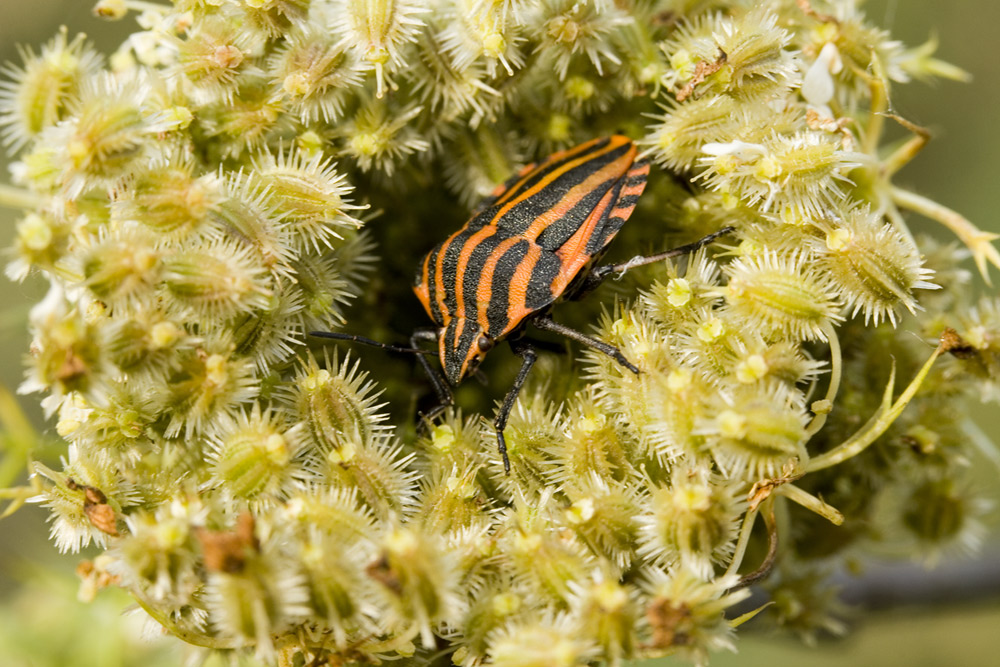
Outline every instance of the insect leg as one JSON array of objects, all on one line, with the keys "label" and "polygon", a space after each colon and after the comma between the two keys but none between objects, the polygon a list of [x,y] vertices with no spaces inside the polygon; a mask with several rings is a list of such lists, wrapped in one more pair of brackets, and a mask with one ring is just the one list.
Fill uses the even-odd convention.
[{"label": "insect leg", "polygon": [[[418,362],[431,383],[439,402],[436,407],[422,415],[424,420],[432,420],[448,407],[454,403],[454,398],[446,379],[431,364],[425,356],[422,354],[417,357]],[[418,348],[419,342],[437,341],[439,336],[437,329],[416,329],[410,339],[410,343],[413,348]]]},{"label": "insect leg", "polygon": [[505,428],[511,411],[518,395],[524,384],[531,368],[535,363],[537,356],[535,349],[526,343],[522,342],[516,345],[512,343],[512,350],[524,359],[514,383],[507,393],[499,411],[494,421],[498,445],[498,449],[503,461],[505,473],[509,474],[510,467],[505,438],[503,432]]},{"label": "insect leg", "polygon": [[598,287],[610,274],[621,274],[633,268],[650,264],[674,257],[692,253],[722,236],[734,231],[734,227],[726,227],[694,242],[656,254],[647,256],[638,256],[622,263],[599,266],[593,269],[586,277],[580,289],[581,294],[587,293]]},{"label": "insect leg", "polygon": [[615,360],[621,365],[634,373],[639,375],[639,369],[626,359],[620,350],[609,344],[589,336],[573,329],[557,323],[546,317],[535,317],[531,321],[533,325],[540,329],[550,331],[564,336],[605,354]]}]

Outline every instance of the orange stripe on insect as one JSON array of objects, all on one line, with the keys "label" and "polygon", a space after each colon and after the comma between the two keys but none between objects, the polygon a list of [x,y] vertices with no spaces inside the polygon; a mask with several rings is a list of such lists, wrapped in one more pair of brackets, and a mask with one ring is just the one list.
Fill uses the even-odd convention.
[{"label": "orange stripe on insect", "polygon": [[464,296],[464,287],[468,264],[472,254],[481,242],[488,238],[496,233],[497,228],[492,226],[485,226],[467,239],[463,247],[460,252],[456,269],[455,289],[456,297],[456,314],[460,315],[464,315],[466,306]]},{"label": "orange stripe on insect", "polygon": [[[529,164],[518,173],[518,180],[507,188],[505,183],[498,186],[499,193],[494,196],[498,197],[493,204],[498,205],[506,204],[529,179],[537,171],[545,168],[551,164],[581,153],[585,153],[593,146],[599,143],[602,139],[595,139],[566,150],[554,153],[540,163]],[[507,192],[507,196],[502,196],[502,192]],[[520,195],[515,199],[520,200]]]},{"label": "orange stripe on insect", "polygon": [[597,223],[602,220],[604,214],[616,199],[614,189],[610,189],[602,198],[597,206],[590,214],[585,222],[556,253],[562,261],[562,267],[552,286],[553,293],[560,294],[566,289],[580,271],[593,257],[585,251],[588,242],[594,233]]},{"label": "orange stripe on insect", "polygon": [[586,195],[600,186],[620,177],[631,163],[636,151],[632,149],[629,153],[592,174],[579,184],[570,189],[567,195],[534,221],[523,234],[526,239],[535,240],[546,229],[561,218],[571,209]]},{"label": "orange stripe on insect", "polygon": [[[550,185],[561,176],[575,168],[606,153],[621,147],[625,143],[612,141],[598,152],[587,154],[568,162],[545,176],[514,199],[505,202],[496,214],[490,224],[495,224],[515,206],[520,202],[540,192]],[[545,167],[545,162],[539,166],[540,170]],[[635,154],[634,146],[630,153]],[[526,181],[530,175],[521,181]]]},{"label": "orange stripe on insect", "polygon": [[527,294],[530,284],[534,267],[538,262],[543,250],[540,246],[533,243],[528,246],[528,252],[518,265],[511,280],[508,295],[508,327],[516,326],[527,316],[535,310],[527,307]]},{"label": "orange stripe on insect", "polygon": [[[524,240],[518,237],[511,237],[500,243],[484,264],[476,290],[477,306],[477,317],[484,317],[492,298],[492,286],[493,278],[499,258],[503,256],[506,251]],[[488,326],[483,325],[483,329],[488,331]]]}]

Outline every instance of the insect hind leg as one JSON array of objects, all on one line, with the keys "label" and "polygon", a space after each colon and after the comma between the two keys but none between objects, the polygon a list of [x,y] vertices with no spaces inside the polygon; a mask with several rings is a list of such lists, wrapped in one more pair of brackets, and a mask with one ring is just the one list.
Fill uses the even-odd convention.
[{"label": "insect hind leg", "polygon": [[613,274],[622,274],[631,269],[665,260],[671,258],[692,253],[696,251],[720,237],[735,231],[734,227],[728,226],[695,241],[663,252],[647,256],[637,256],[625,262],[600,266],[591,270],[584,280],[578,293],[581,297],[595,289],[609,276]]}]

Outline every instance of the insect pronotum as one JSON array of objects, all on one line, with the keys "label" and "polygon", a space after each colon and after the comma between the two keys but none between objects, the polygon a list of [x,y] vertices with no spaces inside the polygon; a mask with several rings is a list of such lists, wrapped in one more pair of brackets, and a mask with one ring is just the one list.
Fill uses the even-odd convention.
[{"label": "insect pronotum", "polygon": [[[384,344],[359,336],[330,332],[311,332],[316,336],[360,342],[392,351],[414,353],[431,381],[441,403],[432,416],[453,402],[451,388],[476,370],[484,357],[499,341],[507,338],[513,351],[522,358],[522,366],[494,421],[499,451],[506,472],[510,470],[504,431],[511,409],[538,354],[533,343],[519,335],[527,325],[562,335],[610,356],[634,374],[640,372],[616,347],[552,321],[549,313],[556,300],[578,297],[596,288],[608,275],[694,251],[733,229],[728,227],[687,245],[650,256],[639,256],[622,264],[593,266],[633,211],[647,181],[649,162],[637,159],[637,149],[628,137],[616,135],[595,139],[549,156],[540,162],[526,166],[483,201],[466,224],[432,249],[423,259],[412,287],[436,327],[414,331],[410,348]],[[423,356],[432,353],[419,346],[424,341],[435,341],[444,377]]]}]

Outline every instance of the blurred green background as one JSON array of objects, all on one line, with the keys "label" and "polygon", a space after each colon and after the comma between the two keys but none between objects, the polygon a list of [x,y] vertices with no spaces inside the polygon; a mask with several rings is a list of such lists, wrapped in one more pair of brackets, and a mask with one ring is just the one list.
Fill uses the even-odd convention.
[{"label": "blurred green background", "polygon": [[[914,189],[964,214],[982,228],[999,232],[1000,187],[995,159],[1000,153],[1000,63],[995,38],[1000,19],[1000,3],[977,0],[879,0],[865,3],[867,16],[911,47],[935,34],[940,40],[939,56],[973,74],[971,85],[945,81],[928,84],[918,82],[894,88],[892,100],[895,112],[932,130],[935,140],[896,179],[897,184]],[[88,606],[76,601],[77,580],[73,572],[80,557],[58,555],[47,539],[46,512],[31,506],[0,522],[0,667],[175,665],[183,660],[180,647],[149,628],[139,637],[143,625],[138,615],[120,612],[130,604],[127,596],[116,591],[104,591]],[[807,664],[819,667],[847,664],[914,667],[1000,665],[1000,544],[995,510],[990,523],[993,536],[976,563],[946,563],[941,573],[902,570],[902,587],[929,580],[953,594],[939,599],[932,589],[922,606],[891,606],[881,611],[852,614],[850,635],[841,640],[823,639],[817,648],[806,647],[788,636],[768,636],[749,625],[739,638],[739,654],[720,654],[711,661],[714,667]],[[17,44],[37,47],[65,23],[71,34],[86,32],[104,53],[110,53],[134,27],[130,19],[110,24],[91,17],[91,0],[0,0],[0,62],[18,62]],[[40,280],[19,285],[0,279],[0,383],[13,390],[20,382],[28,339],[24,324],[28,309],[45,291]],[[17,214],[0,208],[0,247],[10,245]],[[1000,414],[985,408],[978,411],[983,429],[995,437],[1000,433]],[[997,489],[1000,471],[985,460],[980,483]],[[42,424],[36,396],[21,398],[22,407],[38,424]],[[6,161],[0,158],[0,181],[7,180]],[[915,223],[918,228],[938,231],[930,224]]]}]

